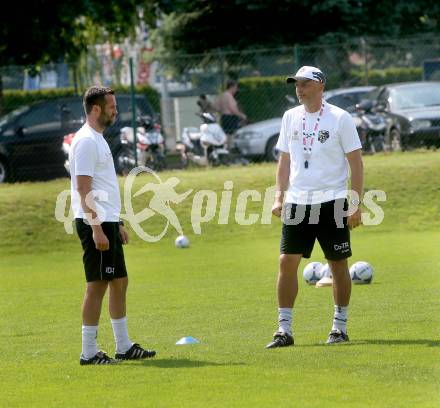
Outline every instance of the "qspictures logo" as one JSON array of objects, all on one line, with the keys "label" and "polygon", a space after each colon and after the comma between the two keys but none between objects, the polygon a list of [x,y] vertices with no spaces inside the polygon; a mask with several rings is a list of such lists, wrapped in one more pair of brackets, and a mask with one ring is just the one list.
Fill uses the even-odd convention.
[{"label": "qspictures logo", "polygon": [[[230,180],[224,180],[222,192],[207,189],[199,190],[183,188],[178,177],[173,176],[163,180],[151,169],[147,167],[137,167],[130,171],[124,182],[122,198],[122,212],[119,217],[129,224],[138,237],[147,242],[157,242],[166,234],[170,227],[180,235],[185,234],[182,224],[176,212],[177,206],[187,206],[191,199],[189,214],[191,227],[194,234],[201,235],[203,224],[214,223],[221,225],[227,225],[232,221],[241,226],[246,226],[258,224],[267,225],[278,221],[272,214],[272,208],[275,198],[276,186],[269,186],[262,192],[251,189],[234,191],[234,183]],[[378,225],[384,220],[384,211],[375,201],[386,201],[386,195],[384,191],[378,190],[370,190],[363,196],[363,204],[366,211],[362,213],[362,223],[369,226]],[[73,234],[73,226],[74,214],[68,202],[71,197],[71,190],[64,190],[58,195],[55,207],[55,219],[63,224],[67,234]],[[105,210],[102,205],[108,198],[107,193],[102,191],[92,191],[86,198],[87,206],[96,208],[98,219],[105,219]],[[323,202],[331,200],[336,194],[332,191],[304,193],[304,200],[319,200]],[[342,218],[352,214],[356,209],[350,207],[346,210],[335,206],[335,221],[337,225],[343,225]],[[154,233],[148,230],[149,221],[158,216],[161,231]],[[301,214],[297,214],[294,220],[286,218],[289,206],[286,204],[282,219],[285,223],[302,221]],[[358,199],[356,192],[347,190],[346,194]],[[318,210],[313,213],[319,218],[319,206],[314,205]],[[248,209],[249,203],[253,203],[253,210]],[[310,222],[316,222],[315,216],[310,218]],[[136,212],[132,200],[136,200]],[[134,186],[142,185],[137,191]]]}]

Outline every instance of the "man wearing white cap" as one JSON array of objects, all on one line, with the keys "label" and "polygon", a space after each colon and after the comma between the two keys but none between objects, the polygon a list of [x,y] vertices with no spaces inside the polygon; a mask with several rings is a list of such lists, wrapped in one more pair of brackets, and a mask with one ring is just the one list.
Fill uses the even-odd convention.
[{"label": "man wearing white cap", "polygon": [[[294,345],[293,330],[293,309],[298,290],[297,270],[302,258],[309,258],[317,238],[332,271],[333,281],[334,314],[332,327],[327,340],[328,345],[348,341],[347,328],[347,314],[351,291],[351,281],[346,258],[351,257],[350,230],[361,224],[360,201],[363,190],[363,166],[361,154],[361,144],[352,117],[345,111],[324,101],[323,92],[325,85],[325,76],[319,68],[304,65],[295,75],[287,77],[287,83],[295,83],[296,93],[301,105],[285,112],[282,122],[277,148],[280,152],[276,178],[277,191],[272,211],[274,215],[283,219],[277,292],[279,309],[278,328],[271,343],[265,348],[273,348]],[[347,199],[347,184],[349,173],[349,166],[351,171],[351,190],[349,203]]]}]

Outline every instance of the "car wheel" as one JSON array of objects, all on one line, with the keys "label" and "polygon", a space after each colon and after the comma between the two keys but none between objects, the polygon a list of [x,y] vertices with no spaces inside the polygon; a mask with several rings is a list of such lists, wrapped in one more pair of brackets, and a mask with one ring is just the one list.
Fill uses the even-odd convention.
[{"label": "car wheel", "polygon": [[271,137],[267,143],[266,147],[265,156],[266,160],[271,161],[278,161],[279,153],[279,152],[276,148],[277,141],[278,139],[278,135],[276,135]]},{"label": "car wheel", "polygon": [[377,137],[376,137],[373,144],[374,144],[374,148],[375,152],[383,152],[385,149],[385,145],[384,138],[381,136]]},{"label": "car wheel", "polygon": [[404,146],[402,145],[401,136],[399,130],[395,128],[392,128],[390,132],[391,150],[394,151],[400,150],[404,150]]},{"label": "car wheel", "polygon": [[7,181],[8,173],[8,171],[6,163],[1,159],[0,160],[0,183],[5,183],[3,182]]}]

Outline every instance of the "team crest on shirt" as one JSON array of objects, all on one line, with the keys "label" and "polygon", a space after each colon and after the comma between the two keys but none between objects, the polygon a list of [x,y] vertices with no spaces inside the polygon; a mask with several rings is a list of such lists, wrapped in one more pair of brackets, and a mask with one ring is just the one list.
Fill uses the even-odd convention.
[{"label": "team crest on shirt", "polygon": [[293,133],[292,138],[294,140],[299,140],[299,133],[296,129]]},{"label": "team crest on shirt", "polygon": [[330,136],[329,131],[325,130],[320,130],[318,133],[318,138],[319,142],[324,143]]}]

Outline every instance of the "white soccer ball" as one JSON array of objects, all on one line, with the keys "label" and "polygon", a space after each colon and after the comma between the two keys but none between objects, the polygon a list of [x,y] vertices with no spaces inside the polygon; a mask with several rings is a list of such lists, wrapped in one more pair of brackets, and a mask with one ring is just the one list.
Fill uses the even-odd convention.
[{"label": "white soccer ball", "polygon": [[372,282],[373,276],[373,268],[368,262],[360,261],[353,264],[350,268],[350,276],[353,283],[358,284],[368,284]]},{"label": "white soccer ball", "polygon": [[311,285],[314,285],[322,276],[321,271],[324,265],[320,262],[311,262],[306,265],[303,271],[303,277],[306,282]]},{"label": "white soccer ball", "polygon": [[328,263],[327,263],[322,267],[321,272],[321,278],[332,278],[332,272],[330,268]]},{"label": "white soccer ball", "polygon": [[178,248],[188,248],[190,244],[189,240],[185,235],[181,235],[177,237],[175,241],[175,246]]},{"label": "white soccer ball", "polygon": [[320,288],[321,287],[325,287],[332,286],[333,282],[332,277],[332,272],[327,262],[321,269],[321,277],[316,283],[316,287]]}]

